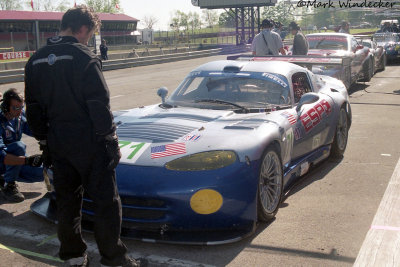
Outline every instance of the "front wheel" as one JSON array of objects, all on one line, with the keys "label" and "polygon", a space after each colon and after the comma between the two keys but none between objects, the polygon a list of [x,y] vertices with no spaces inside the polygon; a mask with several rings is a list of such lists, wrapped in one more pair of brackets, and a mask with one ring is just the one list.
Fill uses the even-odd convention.
[{"label": "front wheel", "polygon": [[339,117],[338,122],[336,128],[334,139],[331,148],[331,157],[334,158],[338,158],[342,157],[344,153],[347,146],[348,136],[348,129],[349,131],[347,113],[344,107],[342,106],[339,113]]},{"label": "front wheel", "polygon": [[257,197],[258,205],[258,220],[266,222],[272,220],[275,216],[279,208],[282,196],[283,188],[283,173],[282,164],[279,155],[274,147],[269,147],[265,152],[262,161],[260,170]]}]

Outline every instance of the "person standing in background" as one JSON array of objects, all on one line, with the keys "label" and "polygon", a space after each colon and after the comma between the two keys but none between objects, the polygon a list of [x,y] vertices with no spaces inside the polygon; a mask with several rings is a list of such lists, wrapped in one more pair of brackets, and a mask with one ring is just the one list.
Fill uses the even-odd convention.
[{"label": "person standing in background", "polygon": [[300,27],[299,26],[296,22],[292,21],[289,25],[289,30],[290,28],[291,33],[294,37],[293,42],[292,55],[307,55],[309,47],[308,41],[302,32]]}]

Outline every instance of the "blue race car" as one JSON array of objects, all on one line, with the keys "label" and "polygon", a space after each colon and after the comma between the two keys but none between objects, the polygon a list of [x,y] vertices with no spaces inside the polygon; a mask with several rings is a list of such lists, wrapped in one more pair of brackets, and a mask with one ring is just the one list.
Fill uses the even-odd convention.
[{"label": "blue race car", "polygon": [[400,35],[397,33],[390,32],[386,32],[384,33],[375,33],[373,37],[376,42],[377,42],[378,46],[382,46],[385,49],[388,61],[389,60],[394,60],[400,57]]},{"label": "blue race car", "polygon": [[[306,174],[310,167],[331,156],[341,158],[346,148],[349,128],[351,124],[351,113],[348,94],[343,82],[327,76],[317,75],[300,66],[285,62],[264,62],[223,60],[207,63],[193,70],[167,99],[168,90],[164,88],[157,90],[163,103],[119,112],[115,114],[122,157],[117,169],[117,181],[123,207],[122,235],[151,242],[166,242],[196,244],[219,244],[237,241],[253,233],[258,221],[271,221],[277,213],[283,196],[298,177]],[[48,194],[30,206],[33,212],[54,221],[54,194]],[[83,227],[90,230],[93,225],[93,202],[85,195],[83,206]]]}]

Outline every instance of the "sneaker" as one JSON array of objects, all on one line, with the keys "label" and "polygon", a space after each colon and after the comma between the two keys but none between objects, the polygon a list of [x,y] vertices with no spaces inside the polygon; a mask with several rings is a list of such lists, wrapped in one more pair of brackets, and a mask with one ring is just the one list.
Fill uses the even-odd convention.
[{"label": "sneaker", "polygon": [[83,257],[75,258],[67,260],[70,265],[70,267],[88,267],[89,265],[89,259],[87,255],[86,253]]},{"label": "sneaker", "polygon": [[4,187],[2,191],[3,195],[8,201],[15,202],[15,203],[24,201],[24,196],[18,189],[18,185],[14,182],[9,182],[11,183],[7,183],[5,187]]}]

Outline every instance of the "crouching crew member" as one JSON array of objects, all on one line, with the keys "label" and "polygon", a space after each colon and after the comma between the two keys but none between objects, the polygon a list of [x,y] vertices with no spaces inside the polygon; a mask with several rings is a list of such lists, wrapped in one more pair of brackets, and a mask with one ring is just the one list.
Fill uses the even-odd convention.
[{"label": "crouching crew member", "polygon": [[5,92],[2,100],[0,114],[0,173],[5,176],[0,183],[2,194],[8,201],[15,202],[21,202],[25,199],[23,194],[19,190],[16,181],[30,183],[43,181],[43,171],[40,167],[42,163],[42,159],[41,155],[26,156],[26,146],[21,140],[22,134],[33,136],[28,126],[23,109],[24,107],[24,98],[16,89],[12,88]]},{"label": "crouching crew member", "polygon": [[87,46],[89,40],[100,25],[97,15],[85,6],[78,6],[67,11],[62,17],[60,35],[49,39],[47,45],[37,51],[30,59],[25,68],[25,93],[27,105],[27,118],[35,138],[39,140],[45,153],[49,153],[53,167],[53,180],[56,196],[58,227],[58,237],[60,241],[59,257],[73,266],[88,266],[87,246],[82,237],[81,230],[81,212],[83,193],[86,192],[94,204],[94,229],[95,237],[101,257],[101,264],[105,266],[139,266],[141,262],[128,258],[127,249],[120,239],[121,223],[121,201],[117,190],[115,169],[121,156],[113,118],[110,108],[110,100],[109,91],[101,70],[101,61]]}]

